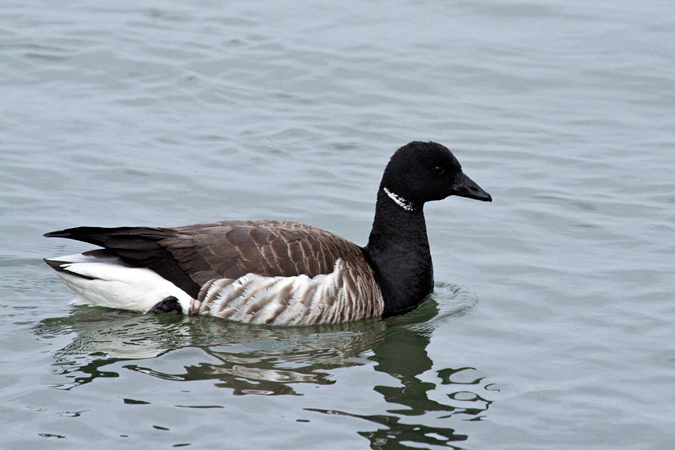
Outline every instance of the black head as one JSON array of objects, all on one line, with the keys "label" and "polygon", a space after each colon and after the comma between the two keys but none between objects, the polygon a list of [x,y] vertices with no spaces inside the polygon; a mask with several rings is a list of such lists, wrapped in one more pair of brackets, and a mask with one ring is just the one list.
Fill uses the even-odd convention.
[{"label": "black head", "polygon": [[380,187],[390,196],[394,195],[402,201],[418,207],[428,201],[441,200],[451,195],[455,195],[485,201],[492,201],[492,197],[462,172],[461,165],[449,149],[442,145],[434,142],[424,142],[414,141],[398,149],[390,160],[385,170]]}]

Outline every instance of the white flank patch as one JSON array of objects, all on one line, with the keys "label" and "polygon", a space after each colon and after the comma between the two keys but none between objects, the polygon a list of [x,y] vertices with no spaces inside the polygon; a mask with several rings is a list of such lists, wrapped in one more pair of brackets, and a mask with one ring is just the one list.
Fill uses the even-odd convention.
[{"label": "white flank patch", "polygon": [[117,257],[104,257],[79,254],[56,258],[55,261],[62,262],[61,266],[65,271],[55,271],[65,284],[82,297],[85,304],[137,311],[146,312],[161,301],[170,296],[176,296],[184,312],[188,310],[193,299],[184,291],[150,269],[133,267],[126,264]]},{"label": "white flank patch", "polygon": [[337,259],[333,272],[316,276],[312,278],[305,275],[286,277],[268,277],[252,274],[248,274],[235,280],[229,279],[214,280],[200,295],[201,302],[196,302],[189,314],[206,314],[241,322],[265,324],[290,325],[305,325],[321,323],[335,323],[365,319],[381,315],[384,306],[376,282],[365,282],[356,279],[343,260]]}]

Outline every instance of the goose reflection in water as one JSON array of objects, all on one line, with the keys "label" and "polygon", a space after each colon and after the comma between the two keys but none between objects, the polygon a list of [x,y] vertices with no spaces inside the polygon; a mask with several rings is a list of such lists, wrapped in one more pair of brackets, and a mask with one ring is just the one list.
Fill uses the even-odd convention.
[{"label": "goose reflection in water", "polygon": [[[234,395],[303,395],[296,390],[300,384],[329,385],[337,384],[333,369],[372,365],[375,370],[393,377],[396,385],[378,385],[371,387],[381,395],[390,407],[385,414],[362,415],[347,411],[305,407],[306,412],[353,418],[375,424],[375,431],[357,431],[360,435],[370,440],[371,448],[406,448],[404,442],[457,448],[468,436],[446,426],[429,426],[452,418],[477,421],[483,419],[491,403],[490,393],[495,389],[469,367],[445,368],[433,373],[437,380],[429,381],[433,363],[426,351],[435,328],[447,318],[463,314],[476,303],[476,299],[456,286],[446,285],[436,287],[436,298],[443,296],[444,311],[439,311],[439,304],[432,298],[416,310],[404,316],[343,324],[285,328],[250,325],[205,318],[167,315],[159,316],[141,316],[121,311],[77,306],[70,317],[43,320],[34,331],[44,340],[68,340],[76,333],[74,340],[55,353],[55,365],[68,381],[56,388],[73,389],[101,378],[119,377],[120,361],[123,368],[160,379],[183,382],[213,380],[215,386],[230,389]],[[154,364],[164,355],[182,351],[189,352],[185,359],[173,357],[172,361],[191,361],[188,365],[179,363],[174,372],[166,371],[166,365]],[[223,408],[222,404],[202,407]]]}]

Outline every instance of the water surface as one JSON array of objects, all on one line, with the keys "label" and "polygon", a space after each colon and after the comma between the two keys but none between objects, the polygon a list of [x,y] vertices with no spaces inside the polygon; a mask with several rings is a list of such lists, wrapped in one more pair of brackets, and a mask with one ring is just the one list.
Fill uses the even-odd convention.
[{"label": "water surface", "polygon": [[[675,441],[675,180],[675,10],[667,3],[462,1],[335,4],[331,2],[246,2],[235,6],[213,2],[118,2],[113,5],[81,0],[66,4],[0,1],[0,411],[2,448],[174,448],[335,448],[669,449]],[[494,196],[491,205],[456,197],[426,206],[427,223],[435,266],[436,296],[406,316],[336,326],[277,328],[244,325],[206,318],[156,317],[71,305],[73,295],[48,269],[41,258],[86,250],[86,244],[41,238],[42,233],[76,225],[178,225],[228,219],[288,219],[313,224],[365,245],[382,170],[393,150],[411,140],[436,140],[453,149],[468,175]]]}]

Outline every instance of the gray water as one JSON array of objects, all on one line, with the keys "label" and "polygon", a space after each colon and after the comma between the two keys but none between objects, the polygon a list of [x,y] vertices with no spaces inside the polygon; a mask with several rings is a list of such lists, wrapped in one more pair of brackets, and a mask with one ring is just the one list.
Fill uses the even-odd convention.
[{"label": "gray water", "polygon": [[[497,449],[675,449],[675,6],[670,2],[544,1],[247,2],[41,2],[0,2],[0,447],[6,449],[97,448],[359,449],[438,448]],[[243,325],[210,318],[150,317],[99,308],[71,306],[74,296],[40,259],[92,248],[84,244],[40,237],[45,232],[77,225],[179,225],[227,219],[289,219],[325,228],[363,245],[370,231],[376,190],[384,166],[395,149],[411,140],[435,140],[452,148],[468,174],[495,197],[491,205],[457,197],[427,205],[426,214],[435,267],[436,295],[417,310],[402,317],[327,327],[277,328]]]}]

